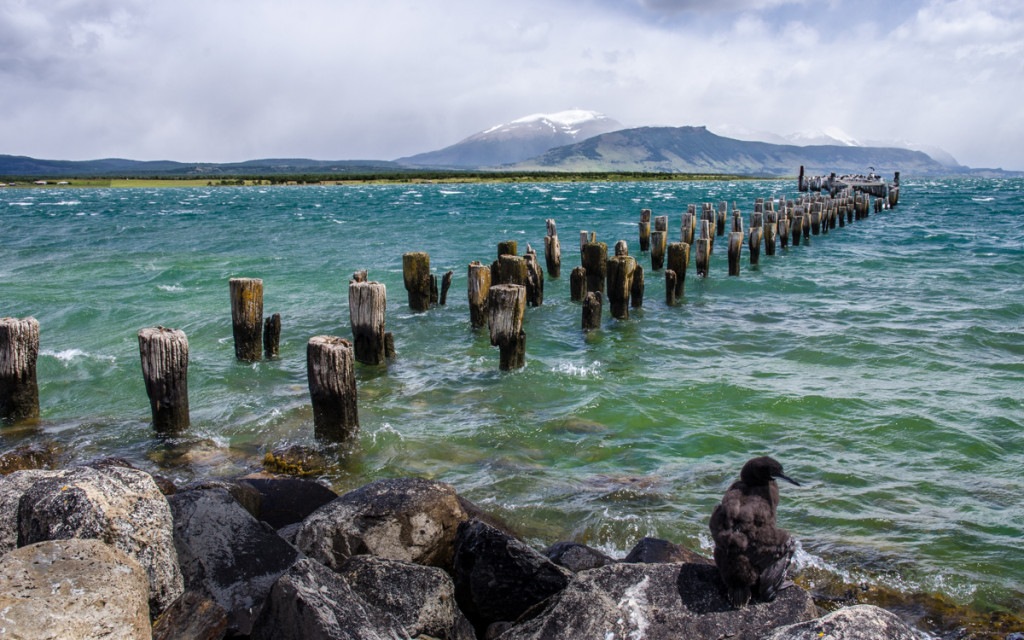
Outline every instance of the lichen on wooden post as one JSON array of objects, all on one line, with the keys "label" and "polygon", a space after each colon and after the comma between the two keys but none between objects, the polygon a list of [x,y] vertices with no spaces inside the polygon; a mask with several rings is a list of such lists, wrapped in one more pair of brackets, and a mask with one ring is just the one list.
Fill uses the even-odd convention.
[{"label": "lichen on wooden post", "polygon": [[651,219],[652,211],[649,209],[641,209],[641,219],[639,223],[639,246],[641,252],[648,251],[651,231]]},{"label": "lichen on wooden post", "polygon": [[642,308],[645,289],[644,272],[643,266],[637,263],[634,270],[632,283],[630,291],[630,305],[634,308]]},{"label": "lichen on wooden post", "polygon": [[471,325],[475,328],[486,327],[487,321],[488,296],[491,285],[491,269],[477,261],[469,263],[467,278],[468,283],[467,288]]},{"label": "lichen on wooden post", "polygon": [[0,320],[0,423],[11,423],[22,420],[38,418],[40,414],[37,375],[37,362],[39,350],[39,323],[34,317],[18,318],[5,317]]},{"label": "lichen on wooden post", "polygon": [[262,356],[263,304],[263,280],[254,278],[230,278],[229,283],[235,355],[237,359],[249,362],[259,361]]},{"label": "lichen on wooden post", "polygon": [[346,440],[357,433],[359,427],[353,346],[348,340],[335,336],[321,335],[310,338],[307,344],[307,376],[313,411],[315,437],[328,441],[337,442]]},{"label": "lichen on wooden post", "polygon": [[408,293],[408,301],[410,308],[416,311],[424,311],[430,309],[431,293],[430,255],[424,252],[411,252],[403,255],[403,278],[405,287]]},{"label": "lichen on wooden post", "polygon": [[582,260],[582,266],[586,271],[587,291],[604,291],[607,272],[607,244],[602,242],[589,242],[583,247]]},{"label": "lichen on wooden post", "polygon": [[615,256],[607,260],[606,290],[611,314],[615,319],[629,319],[629,302],[633,276],[636,266],[636,260],[630,256]]},{"label": "lichen on wooden post", "polygon": [[488,311],[491,344],[500,348],[500,370],[512,370],[525,366],[525,333],[522,328],[526,299],[526,286],[509,284],[491,286]]},{"label": "lichen on wooden post", "polygon": [[187,337],[183,331],[159,326],[140,330],[138,336],[141,362],[146,391],[150,401],[154,429],[161,433],[176,433],[184,430],[190,425],[187,379],[189,348]]},{"label": "lichen on wooden post", "polygon": [[497,246],[498,256],[507,255],[517,256],[518,241],[512,240],[507,240],[505,241],[500,241]]},{"label": "lichen on wooden post", "polygon": [[603,296],[601,292],[597,291],[588,292],[582,306],[582,313],[581,326],[584,331],[599,329],[601,325],[601,320],[603,300]]},{"label": "lichen on wooden post", "polygon": [[273,315],[265,319],[263,330],[263,344],[264,354],[267,359],[278,357],[281,331],[281,317],[279,313],[274,313]]},{"label": "lichen on wooden post", "polygon": [[386,288],[384,284],[377,282],[363,282],[349,281],[349,307],[355,359],[362,364],[377,365],[386,363],[385,337]]},{"label": "lichen on wooden post", "polygon": [[492,273],[491,278],[492,286],[498,285],[511,284],[525,286],[528,278],[528,272],[525,258],[509,254],[502,254],[491,266]]},{"label": "lichen on wooden post", "polygon": [[583,301],[587,293],[587,285],[586,270],[581,266],[577,266],[571,271],[570,278],[570,300],[578,302]]},{"label": "lichen on wooden post", "polygon": [[546,219],[547,234],[544,239],[545,245],[545,256],[548,275],[552,278],[560,278],[561,248],[557,233],[556,224],[554,219]]}]

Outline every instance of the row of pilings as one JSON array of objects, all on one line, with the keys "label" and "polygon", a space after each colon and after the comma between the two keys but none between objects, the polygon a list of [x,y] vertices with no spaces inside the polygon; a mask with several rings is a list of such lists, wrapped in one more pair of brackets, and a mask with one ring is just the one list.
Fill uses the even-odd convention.
[{"label": "row of pilings", "polygon": [[[740,276],[741,250],[745,243],[750,264],[758,265],[762,249],[767,256],[868,217],[895,204],[888,199],[875,198],[848,188],[836,194],[756,200],[745,232],[743,217],[734,202],[730,222],[728,202],[691,204],[682,215],[677,242],[669,242],[669,216],[642,209],[639,225],[639,246],[650,258],[652,272],[664,271],[666,303],[671,306],[683,297],[692,248],[697,278],[708,278],[716,238],[725,238],[729,276]],[[367,271],[357,271],[349,282],[349,307],[352,339],[325,335],[310,337],[307,343],[307,375],[317,438],[342,442],[359,431],[355,363],[380,367],[396,356],[393,335],[385,330],[386,285],[368,280]],[[530,244],[519,257],[517,241],[499,242],[496,259],[488,265],[475,261],[468,264],[467,283],[470,322],[474,329],[488,328],[491,345],[498,347],[500,370],[516,370],[526,365],[526,333],[523,326],[527,308],[543,305],[545,272]],[[598,241],[594,232],[582,230],[580,234],[580,264],[570,271],[570,299],[581,304],[581,330],[599,329],[606,299],[612,318],[629,319],[629,309],[643,307],[646,274],[623,240],[616,241],[611,257],[606,243]],[[157,326],[139,330],[138,339],[143,376],[150,403],[154,429],[161,434],[178,434],[189,427],[188,380],[189,345],[184,331]],[[39,322],[34,318],[0,318],[0,421],[7,424],[40,417],[36,365],[39,349]],[[263,318],[263,281],[255,278],[229,279],[230,306],[236,359],[249,362],[278,357],[282,323],[279,313]],[[403,279],[410,309],[423,312],[445,303],[455,272],[444,273],[439,286],[425,251],[403,254]],[[549,218],[544,239],[544,256],[548,277],[561,277],[561,248],[555,221]]]}]

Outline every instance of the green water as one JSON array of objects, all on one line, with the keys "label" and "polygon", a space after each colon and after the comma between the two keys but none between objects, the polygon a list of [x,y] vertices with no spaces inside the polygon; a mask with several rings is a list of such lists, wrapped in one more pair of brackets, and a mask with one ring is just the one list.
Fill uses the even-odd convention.
[{"label": "green water", "polygon": [[[822,567],[848,580],[945,595],[961,603],[1024,610],[1024,497],[1024,180],[904,181],[900,206],[748,265],[730,279],[721,238],[705,281],[691,268],[679,306],[665,306],[663,277],[638,248],[636,223],[641,207],[669,217],[672,241],[689,203],[735,201],[748,218],[755,197],[796,195],[790,182],[446,185],[178,189],[0,190],[0,316],[35,316],[41,323],[40,426],[0,430],[2,450],[33,441],[57,440],[74,462],[115,454],[182,482],[202,475],[242,473],[258,467],[263,454],[286,443],[315,445],[305,370],[305,340],[316,334],[350,335],[346,288],[353,270],[364,269],[388,288],[387,328],[394,333],[399,358],[386,368],[357,367],[361,432],[352,446],[326,451],[337,460],[325,479],[342,491],[381,477],[416,475],[449,481],[464,495],[519,527],[536,547],[572,538],[620,555],[647,534],[709,551],[708,515],[746,458],[770,453],[804,486],[784,486],[779,522],[801,541],[800,564]],[[493,261],[499,240],[514,239],[543,253],[544,219],[556,218],[563,249],[563,279],[546,279],[544,305],[526,310],[527,367],[514,373],[499,373],[497,349],[469,324],[465,274],[470,260]],[[585,228],[610,244],[624,238],[646,272],[645,306],[623,322],[606,317],[599,332],[580,332],[581,307],[569,301],[568,272],[579,263],[578,235]],[[186,331],[191,347],[189,378],[192,431],[169,442],[153,437],[135,333],[157,323]],[[234,360],[227,281],[237,275],[265,280],[264,312],[282,314],[281,359],[245,365]],[[456,271],[448,305],[423,313],[410,312],[402,283],[401,255],[426,250],[434,272]]]}]

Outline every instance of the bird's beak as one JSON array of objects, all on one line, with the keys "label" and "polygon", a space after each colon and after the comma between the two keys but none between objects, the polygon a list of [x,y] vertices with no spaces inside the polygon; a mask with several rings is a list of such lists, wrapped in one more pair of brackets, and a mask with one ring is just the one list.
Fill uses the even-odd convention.
[{"label": "bird's beak", "polygon": [[776,477],[781,478],[787,481],[796,486],[802,486],[798,482],[792,479],[784,474],[781,473],[774,477]]}]

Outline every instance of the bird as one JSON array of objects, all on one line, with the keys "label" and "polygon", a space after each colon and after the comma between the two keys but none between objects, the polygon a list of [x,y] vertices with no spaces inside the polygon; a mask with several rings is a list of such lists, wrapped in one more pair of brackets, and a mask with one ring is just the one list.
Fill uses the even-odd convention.
[{"label": "bird", "polygon": [[751,458],[742,467],[739,480],[732,484],[712,513],[709,525],[715,545],[714,559],[733,606],[741,608],[747,605],[752,598],[765,602],[773,600],[777,592],[792,585],[786,578],[786,571],[793,553],[795,544],[788,532],[776,526],[776,514],[779,501],[779,490],[774,478],[780,478],[800,487],[798,482],[785,475],[781,463],[768,456]]}]

